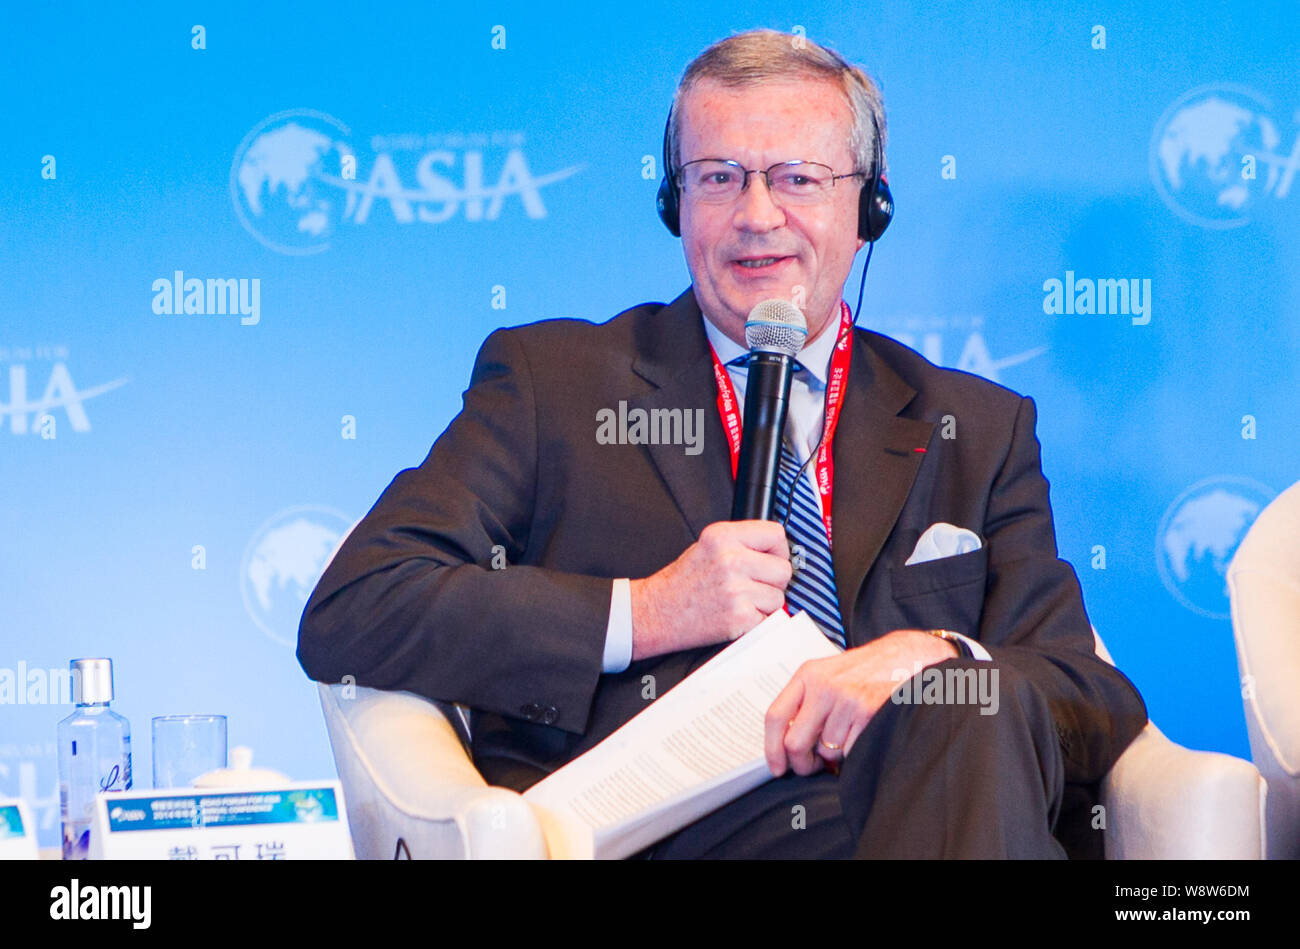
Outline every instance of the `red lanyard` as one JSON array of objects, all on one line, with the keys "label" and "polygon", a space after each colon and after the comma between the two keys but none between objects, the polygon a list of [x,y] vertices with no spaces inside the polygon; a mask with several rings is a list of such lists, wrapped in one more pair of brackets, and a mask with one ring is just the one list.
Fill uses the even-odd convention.
[{"label": "red lanyard", "polygon": [[[831,522],[833,482],[833,466],[832,445],[847,382],[853,341],[851,313],[846,303],[841,300],[841,314],[838,341],[832,354],[826,392],[823,436],[815,461],[816,482],[820,496],[824,523],[829,543],[832,537]],[[710,345],[718,394],[716,403],[728,442],[733,480],[736,476],[741,442],[742,415],[730,377]]]}]

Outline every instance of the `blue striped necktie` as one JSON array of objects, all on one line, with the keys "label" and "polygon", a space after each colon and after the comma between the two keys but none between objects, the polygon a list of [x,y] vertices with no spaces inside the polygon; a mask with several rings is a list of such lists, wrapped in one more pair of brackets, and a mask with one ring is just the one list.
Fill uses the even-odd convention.
[{"label": "blue striped necktie", "polygon": [[[800,466],[783,440],[778,473],[778,488],[775,509],[777,520],[784,521],[788,509],[787,535],[796,552],[793,577],[786,591],[786,601],[791,614],[805,609],[826,635],[842,647],[846,645],[838,601],[830,548],[822,516],[807,476],[796,476]],[[796,556],[801,547],[803,557]]]}]

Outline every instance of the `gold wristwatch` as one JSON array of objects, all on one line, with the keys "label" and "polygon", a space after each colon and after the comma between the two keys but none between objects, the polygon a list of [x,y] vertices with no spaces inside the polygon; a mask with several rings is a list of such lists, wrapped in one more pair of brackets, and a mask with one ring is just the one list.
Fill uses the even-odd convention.
[{"label": "gold wristwatch", "polygon": [[923,631],[931,635],[949,642],[955,646],[960,656],[972,659],[974,658],[973,652],[970,648],[969,644],[960,636],[950,630],[944,629],[929,629]]}]

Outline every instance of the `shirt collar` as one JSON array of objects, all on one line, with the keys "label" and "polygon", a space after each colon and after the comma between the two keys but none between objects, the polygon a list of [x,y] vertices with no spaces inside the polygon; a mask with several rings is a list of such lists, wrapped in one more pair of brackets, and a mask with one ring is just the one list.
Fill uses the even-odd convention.
[{"label": "shirt collar", "polygon": [[[806,343],[797,356],[797,360],[818,383],[818,388],[826,388],[830,356],[838,337],[840,322],[838,310],[834,318],[829,320],[815,340]],[[725,367],[735,359],[747,356],[749,351],[735,342],[721,331],[709,318],[702,314],[705,332],[719,360]]]}]

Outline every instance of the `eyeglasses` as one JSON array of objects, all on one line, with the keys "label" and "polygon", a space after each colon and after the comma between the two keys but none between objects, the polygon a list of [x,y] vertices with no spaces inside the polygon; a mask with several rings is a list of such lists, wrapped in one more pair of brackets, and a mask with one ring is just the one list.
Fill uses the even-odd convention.
[{"label": "eyeglasses", "polygon": [[797,160],[777,163],[766,169],[745,169],[739,162],[719,159],[699,159],[684,164],[678,171],[675,177],[684,194],[694,200],[708,204],[723,204],[731,202],[747,187],[749,174],[763,174],[770,193],[779,196],[784,203],[799,205],[813,205],[829,200],[836,179],[865,176],[864,171],[835,175],[830,167],[820,163]]}]

